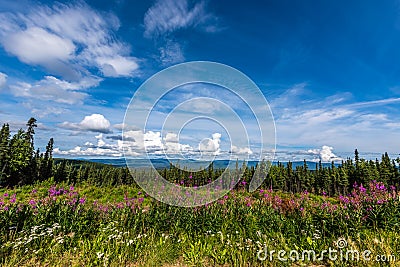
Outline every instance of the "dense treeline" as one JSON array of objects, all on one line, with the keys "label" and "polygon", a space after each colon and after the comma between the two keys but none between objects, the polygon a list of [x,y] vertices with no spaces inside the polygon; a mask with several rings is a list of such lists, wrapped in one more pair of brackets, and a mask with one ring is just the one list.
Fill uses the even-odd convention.
[{"label": "dense treeline", "polygon": [[[380,160],[370,160],[360,159],[356,148],[354,161],[349,158],[338,166],[333,163],[327,167],[322,165],[322,162],[316,163],[315,170],[310,170],[306,162],[301,166],[296,166],[295,169],[290,161],[286,164],[279,162],[275,165],[271,165],[267,174],[266,169],[267,163],[261,162],[259,167],[247,167],[244,163],[240,168],[236,163],[236,170],[231,171],[231,175],[240,174],[241,178],[237,186],[247,185],[255,175],[262,175],[266,173],[266,178],[262,184],[262,188],[269,188],[288,192],[297,193],[306,191],[314,193],[330,195],[347,194],[353,187],[355,183],[359,185],[363,184],[365,187],[370,182],[375,180],[400,189],[400,168],[399,170],[400,158],[392,161],[386,152]],[[208,169],[198,172],[185,171],[171,165],[170,168],[160,171],[161,175],[170,181],[178,183],[183,180],[185,185],[202,185],[220,176],[223,171],[219,169],[213,170],[212,163]],[[188,180],[189,175],[193,177]]]},{"label": "dense treeline", "polygon": [[330,167],[323,167],[321,162],[317,163],[315,170],[310,171],[305,161],[303,166],[297,166],[294,170],[290,161],[286,166],[279,162],[277,166],[272,166],[264,183],[265,187],[287,191],[295,193],[305,191],[328,195],[347,194],[355,183],[365,185],[374,180],[400,188],[400,176],[399,167],[400,159],[391,160],[387,153],[383,154],[380,161],[376,160],[370,160],[360,159],[357,149],[355,151],[355,156],[354,160],[350,159],[345,160],[338,166],[332,163]]},{"label": "dense treeline", "polygon": [[[34,149],[34,137],[36,125],[36,120],[32,117],[27,123],[27,130],[21,129],[11,137],[9,124],[4,124],[0,133],[0,186],[12,187],[18,185],[30,184],[50,179],[56,182],[65,181],[69,183],[78,183],[83,181],[96,186],[107,186],[127,184],[135,186],[135,179],[142,177],[150,177],[157,174],[143,170],[134,170],[131,174],[127,168],[119,168],[108,165],[92,163],[77,164],[72,161],[60,160],[56,163],[52,156],[54,142],[51,137],[44,153]],[[329,167],[323,166],[321,162],[317,163],[315,170],[309,170],[306,162],[301,166],[293,167],[291,161],[286,164],[281,163],[271,166],[267,175],[266,169],[267,163],[261,161],[259,168],[236,164],[236,169],[230,171],[229,175],[240,177],[240,183],[236,186],[246,186],[254,175],[266,175],[263,185],[264,188],[271,188],[295,193],[306,191],[329,195],[346,194],[355,183],[365,185],[374,180],[381,181],[388,185],[400,187],[400,173],[399,169],[400,159],[391,160],[386,152],[380,160],[365,160],[359,158],[359,154],[356,149],[354,160],[348,159],[338,166],[332,163]],[[214,169],[212,164],[206,169],[194,172],[176,167],[171,164],[170,168],[157,171],[161,175],[171,182],[187,186],[202,185],[215,179],[221,175],[224,170]]]},{"label": "dense treeline", "polygon": [[45,153],[42,153],[34,148],[34,139],[35,129],[37,126],[36,119],[32,118],[26,123],[27,128],[25,132],[22,128],[11,137],[10,128],[8,124],[4,124],[0,132],[0,186],[11,186],[29,184],[38,181],[48,180],[53,174],[53,161],[52,157],[53,145],[53,139],[51,138],[48,143]]}]

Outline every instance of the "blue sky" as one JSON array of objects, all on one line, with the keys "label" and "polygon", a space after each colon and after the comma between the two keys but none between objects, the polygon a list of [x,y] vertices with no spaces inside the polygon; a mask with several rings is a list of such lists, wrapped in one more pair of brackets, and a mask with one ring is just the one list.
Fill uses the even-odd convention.
[{"label": "blue sky", "polygon": [[[131,97],[142,83],[160,70],[178,63],[201,60],[218,62],[232,66],[249,76],[259,87],[268,101],[275,119],[277,143],[276,157],[281,160],[321,159],[327,161],[345,159],[357,147],[363,157],[374,158],[386,151],[398,156],[400,144],[400,1],[394,1],[256,1],[122,1],[6,1],[0,0],[0,122],[9,122],[13,129],[21,128],[32,115],[39,121],[35,144],[43,148],[51,136],[55,138],[56,156],[81,157],[118,157],[122,156],[120,140],[123,118]],[[202,147],[218,150],[222,156],[229,150],[226,133],[216,125],[208,127],[193,124],[182,132],[182,138],[176,141],[176,136],[153,132],[134,133],[135,139],[144,139],[155,148],[178,146],[178,150],[192,154]],[[188,97],[181,89],[165,99],[166,110],[180,101],[168,101]],[[235,152],[248,155],[252,148],[237,147]],[[142,157],[140,145],[132,155]],[[205,91],[213,89],[202,87]]]}]

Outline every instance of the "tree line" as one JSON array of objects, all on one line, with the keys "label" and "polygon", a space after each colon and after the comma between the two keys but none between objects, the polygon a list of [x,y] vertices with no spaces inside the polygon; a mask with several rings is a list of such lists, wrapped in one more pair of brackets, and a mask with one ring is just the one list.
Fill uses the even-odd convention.
[{"label": "tree line", "polygon": [[[31,117],[26,124],[26,130],[20,129],[12,136],[8,124],[3,125],[0,132],[0,186],[7,187],[30,184],[52,179],[56,182],[80,183],[85,182],[98,186],[109,186],[126,184],[136,186],[135,180],[159,174],[171,182],[188,186],[200,186],[216,179],[223,173],[224,169],[214,169],[212,162],[208,168],[198,171],[193,171],[172,165],[155,173],[151,171],[138,169],[129,171],[126,167],[122,168],[101,164],[85,162],[80,162],[63,159],[53,159],[53,153],[54,139],[50,138],[45,151],[41,152],[34,147],[34,137],[37,120]],[[240,167],[237,162],[235,170],[229,170],[228,175],[237,176],[235,180],[240,182],[235,187],[246,186],[255,175],[266,177],[261,187],[296,193],[307,191],[313,193],[330,195],[347,194],[355,183],[367,185],[371,181],[375,180],[400,188],[400,172],[399,167],[400,159],[390,159],[387,153],[383,154],[380,160],[367,160],[360,158],[357,149],[355,151],[354,160],[349,158],[338,165],[323,166],[321,162],[316,163],[315,170],[310,170],[306,160],[303,165],[294,168],[292,162],[284,163],[279,162],[268,167],[269,162],[261,162],[256,166],[249,167],[244,161]]]}]

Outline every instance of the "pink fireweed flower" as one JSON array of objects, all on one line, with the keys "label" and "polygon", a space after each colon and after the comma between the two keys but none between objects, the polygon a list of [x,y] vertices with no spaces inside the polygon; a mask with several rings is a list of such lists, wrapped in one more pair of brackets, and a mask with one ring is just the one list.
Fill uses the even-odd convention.
[{"label": "pink fireweed flower", "polygon": [[3,210],[4,209],[6,211],[10,210],[9,209],[9,207],[8,206],[4,206]]},{"label": "pink fireweed flower", "polygon": [[33,189],[31,193],[34,194],[38,193],[37,192],[37,189]]},{"label": "pink fireweed flower", "polygon": [[38,208],[37,207],[36,204],[37,204],[35,200],[33,199],[32,199],[27,203],[34,209]]},{"label": "pink fireweed flower", "polygon": [[344,196],[340,195],[339,198],[340,201],[346,204],[348,204],[350,202],[349,198]]},{"label": "pink fireweed flower", "polygon": [[10,203],[15,203],[16,201],[16,194],[13,194],[10,199]]},{"label": "pink fireweed flower", "polygon": [[84,198],[80,198],[79,201],[80,204],[84,204],[86,201],[86,199]]},{"label": "pink fireweed flower", "polygon": [[8,193],[3,193],[5,194],[2,196],[7,197],[10,195]]},{"label": "pink fireweed flower", "polygon": [[70,186],[69,190],[72,191],[74,191],[74,186]]},{"label": "pink fireweed flower", "polygon": [[359,188],[359,189],[361,193],[365,193],[366,192],[366,188],[364,188],[362,184],[361,184]]}]

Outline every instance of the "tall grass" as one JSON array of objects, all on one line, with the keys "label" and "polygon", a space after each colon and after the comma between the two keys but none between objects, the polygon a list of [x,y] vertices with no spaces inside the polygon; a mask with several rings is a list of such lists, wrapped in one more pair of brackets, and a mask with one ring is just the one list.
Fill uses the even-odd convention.
[{"label": "tall grass", "polygon": [[[0,189],[0,263],[5,266],[38,265],[111,266],[170,266],[175,265],[202,266],[291,266],[295,264],[335,266],[377,266],[376,256],[383,255],[392,257],[383,264],[397,267],[394,257],[400,260],[399,207],[399,197],[394,189],[374,181],[366,187],[355,184],[352,192],[348,195],[336,197],[318,196],[305,192],[297,194],[262,189],[248,194],[243,183],[238,190],[232,191],[219,200],[204,206],[192,208],[173,207],[154,200],[139,190],[125,186],[98,188],[84,184],[72,186],[47,181],[33,186],[26,186],[8,190]],[[315,260],[281,261],[277,257],[260,260],[257,255],[261,251],[313,250],[320,252],[329,248],[337,248],[340,237],[347,242],[346,248],[362,251],[371,250],[371,260],[348,261],[340,260],[333,261],[326,258]]]}]

